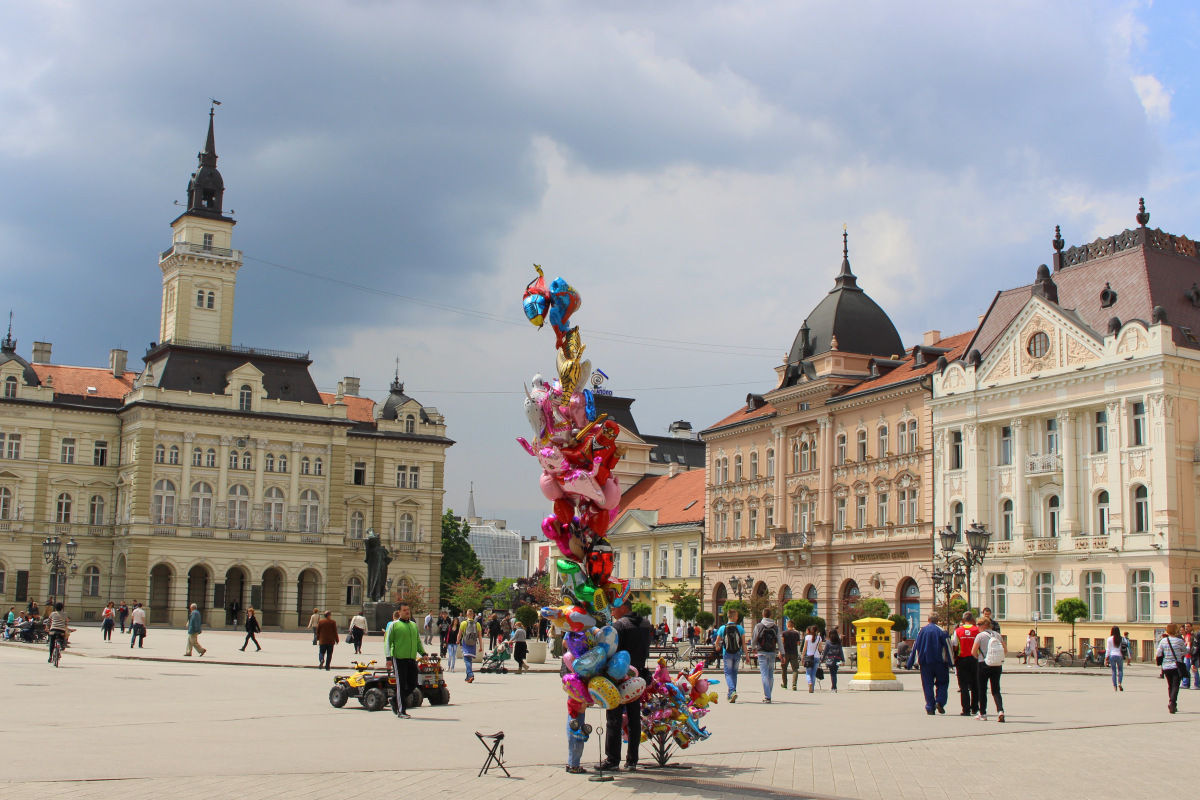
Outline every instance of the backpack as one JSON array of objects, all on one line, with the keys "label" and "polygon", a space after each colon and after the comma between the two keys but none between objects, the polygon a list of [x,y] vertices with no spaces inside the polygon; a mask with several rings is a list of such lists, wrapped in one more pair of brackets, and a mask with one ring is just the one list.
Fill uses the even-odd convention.
[{"label": "backpack", "polygon": [[985,664],[989,666],[1000,666],[1004,663],[1005,657],[1005,650],[1003,641],[999,635],[992,633],[988,637],[987,648],[985,652]]},{"label": "backpack", "polygon": [[730,623],[725,626],[723,641],[724,649],[726,653],[736,653],[741,651],[742,647],[742,638],[737,626],[735,623]]},{"label": "backpack", "polygon": [[478,641],[479,628],[478,623],[469,621],[467,624],[466,630],[463,637],[463,644],[469,646],[475,646]]},{"label": "backpack", "polygon": [[764,627],[759,636],[759,641],[758,645],[760,650],[771,652],[776,651],[778,646],[778,636],[776,626]]}]

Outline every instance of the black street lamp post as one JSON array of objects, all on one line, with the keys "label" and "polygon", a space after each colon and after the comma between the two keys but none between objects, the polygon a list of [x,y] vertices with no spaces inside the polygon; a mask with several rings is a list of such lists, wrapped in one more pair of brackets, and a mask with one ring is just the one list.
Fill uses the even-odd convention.
[{"label": "black street lamp post", "polygon": [[748,574],[744,580],[739,578],[736,574],[729,578],[729,585],[737,595],[739,601],[743,601],[743,594],[753,586],[753,578]]},{"label": "black street lamp post", "polygon": [[974,521],[965,531],[967,548],[961,553],[955,549],[959,539],[959,533],[948,525],[939,532],[942,555],[946,566],[940,570],[935,566],[933,573],[936,587],[940,571],[942,584],[948,600],[950,591],[961,583],[965,577],[968,607],[972,606],[971,574],[974,568],[981,565],[986,556],[991,534],[984,526]]},{"label": "black street lamp post", "polygon": [[57,535],[43,540],[43,556],[45,563],[49,565],[51,574],[57,576],[62,576],[54,581],[55,587],[59,591],[50,593],[57,597],[61,594],[60,599],[65,600],[67,594],[66,587],[66,575],[69,566],[72,575],[77,574],[78,566],[74,561],[78,546],[73,538],[66,542],[66,559],[59,557],[62,551],[63,543]]}]

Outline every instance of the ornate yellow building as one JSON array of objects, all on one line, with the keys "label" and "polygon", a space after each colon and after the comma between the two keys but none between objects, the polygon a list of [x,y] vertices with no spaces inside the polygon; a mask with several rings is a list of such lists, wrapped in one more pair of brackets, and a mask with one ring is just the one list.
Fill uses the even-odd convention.
[{"label": "ornate yellow building", "polygon": [[[366,574],[361,542],[367,529],[375,528],[395,557],[389,572],[396,590],[418,582],[436,599],[440,566],[440,523],[447,438],[443,416],[406,395],[398,375],[382,405],[358,395],[358,378],[345,378],[335,394],[319,392],[310,374],[308,354],[233,346],[234,292],[242,254],[232,246],[233,219],[224,214],[211,111],[207,140],[189,184],[186,211],[172,222],[172,244],[159,258],[163,284],[160,341],[147,350],[141,372],[127,370],[126,351],[112,350],[108,369],[53,364],[50,344],[35,342],[31,362],[19,356],[11,331],[0,347],[0,600],[5,606],[65,597],[75,619],[95,619],[108,599],[147,602],[151,623],[182,625],[190,602],[200,605],[209,625],[233,624],[230,604],[259,608],[264,626],[303,627],[314,606],[349,615],[361,606]],[[78,543],[78,552],[65,573],[52,574],[43,559],[43,541],[51,537]]]}]

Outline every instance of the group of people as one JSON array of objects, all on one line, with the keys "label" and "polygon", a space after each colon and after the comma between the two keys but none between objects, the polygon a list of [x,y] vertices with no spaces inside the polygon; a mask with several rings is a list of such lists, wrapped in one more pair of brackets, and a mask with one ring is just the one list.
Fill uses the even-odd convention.
[{"label": "group of people", "polygon": [[1000,684],[1006,652],[999,625],[992,617],[991,609],[984,608],[978,623],[971,612],[964,613],[960,623],[951,635],[939,625],[940,618],[937,613],[930,614],[926,625],[918,632],[907,659],[907,669],[919,667],[927,715],[944,714],[947,701],[950,667],[954,667],[959,683],[961,714],[985,722],[988,717],[987,691],[990,690],[999,722],[1006,722]]},{"label": "group of people", "polygon": [[450,672],[455,672],[457,658],[461,656],[464,663],[468,683],[474,682],[474,661],[482,652],[483,638],[487,637],[487,651],[494,653],[505,653],[515,660],[518,672],[528,671],[528,642],[531,635],[545,636],[542,626],[535,626],[536,634],[510,615],[500,616],[494,613],[486,620],[478,619],[474,609],[468,609],[465,615],[452,617],[447,611],[442,611],[436,619],[429,616],[426,628],[430,631],[427,643],[431,643],[433,631],[438,636],[440,655],[447,660],[447,667]]}]

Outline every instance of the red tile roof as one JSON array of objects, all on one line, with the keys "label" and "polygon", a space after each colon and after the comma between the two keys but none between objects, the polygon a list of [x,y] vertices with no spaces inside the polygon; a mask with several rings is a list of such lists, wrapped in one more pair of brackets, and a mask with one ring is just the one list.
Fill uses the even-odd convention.
[{"label": "red tile roof", "polygon": [[[347,407],[347,414],[349,421],[374,423],[374,402],[368,398],[348,395],[344,395],[343,400]],[[336,395],[328,392],[320,392],[321,400],[329,406],[335,403]]]},{"label": "red tile roof", "polygon": [[775,407],[768,402],[754,411],[747,411],[748,404],[744,403],[737,411],[710,426],[709,429],[713,429],[748,421],[772,415],[776,413]]},{"label": "red tile roof", "polygon": [[705,474],[704,469],[696,469],[669,476],[648,476],[641,479],[622,496],[621,507],[623,512],[633,510],[658,512],[658,525],[664,525],[699,522],[704,520]]},{"label": "red tile roof", "polygon": [[[44,364],[33,364],[32,366],[44,386],[49,378],[55,394],[120,400],[132,390],[138,373],[126,371],[121,378],[115,377],[110,369]],[[95,392],[88,392],[89,387],[95,388]]]},{"label": "red tile roof", "polygon": [[[877,378],[869,379],[852,387],[829,402],[836,402],[851,396],[880,389],[887,386],[900,383],[930,374],[936,369],[937,357],[927,359],[924,365],[916,366],[911,347],[904,358],[904,363]],[[950,350],[943,355],[951,362],[964,356],[966,348],[975,334],[973,330],[940,339],[932,346],[938,348],[946,348]]]}]

